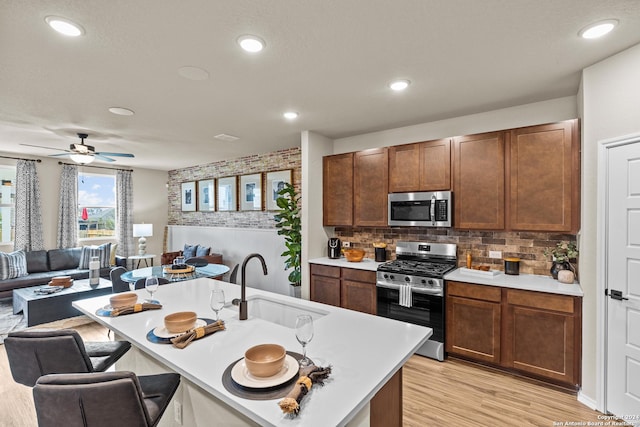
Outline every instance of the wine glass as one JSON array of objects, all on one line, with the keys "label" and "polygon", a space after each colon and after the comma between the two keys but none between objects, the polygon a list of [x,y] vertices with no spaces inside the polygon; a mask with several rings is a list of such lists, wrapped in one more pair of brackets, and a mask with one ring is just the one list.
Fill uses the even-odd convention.
[{"label": "wine glass", "polygon": [[145,283],[145,289],[149,292],[150,296],[148,302],[152,303],[154,302],[153,298],[153,294],[158,288],[159,284],[158,277],[156,276],[151,276],[146,278]]},{"label": "wine glass", "polygon": [[313,320],[312,316],[308,315],[298,315],[296,321],[296,337],[299,342],[302,346],[303,354],[303,358],[299,362],[301,367],[309,366],[311,364],[311,360],[306,357],[306,346],[312,339],[314,334],[313,325]]},{"label": "wine glass", "polygon": [[224,307],[225,301],[225,297],[223,289],[215,289],[211,291],[210,298],[210,305],[211,309],[215,312],[216,316],[216,323],[219,319],[219,311]]}]

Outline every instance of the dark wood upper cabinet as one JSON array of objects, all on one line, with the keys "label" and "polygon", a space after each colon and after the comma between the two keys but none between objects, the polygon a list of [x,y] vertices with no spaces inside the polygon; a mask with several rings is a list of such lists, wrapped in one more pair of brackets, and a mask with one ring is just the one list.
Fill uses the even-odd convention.
[{"label": "dark wood upper cabinet", "polygon": [[575,232],[579,227],[579,194],[580,184],[579,143],[576,119],[557,123],[515,129],[510,131],[509,148],[510,157],[508,175],[510,189],[509,228],[515,230],[553,231]]},{"label": "dark wood upper cabinet", "polygon": [[323,157],[323,226],[349,226],[353,225],[353,192],[354,188],[353,184],[354,170],[354,153],[341,154],[328,156]]},{"label": "dark wood upper cabinet", "polygon": [[436,191],[449,190],[451,186],[451,146],[450,138],[411,144],[389,147],[389,192]]},{"label": "dark wood upper cabinet", "polygon": [[454,157],[453,161],[454,171],[453,187],[455,212],[454,219],[455,228],[474,229],[501,230],[505,228],[505,132],[493,132],[454,138]]},{"label": "dark wood upper cabinet", "polygon": [[353,170],[354,178],[354,226],[387,226],[388,184],[388,148],[379,148],[356,152],[354,156],[354,166]]}]

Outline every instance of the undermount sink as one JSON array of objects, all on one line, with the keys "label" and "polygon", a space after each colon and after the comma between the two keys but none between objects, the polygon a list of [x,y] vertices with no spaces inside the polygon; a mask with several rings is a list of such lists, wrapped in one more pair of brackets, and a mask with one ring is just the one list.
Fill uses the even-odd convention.
[{"label": "undermount sink", "polygon": [[295,328],[296,319],[298,315],[311,315],[314,321],[329,313],[321,310],[313,309],[260,296],[261,297],[251,297],[247,298],[248,306],[248,313],[249,319],[253,318],[257,318],[293,329]]}]

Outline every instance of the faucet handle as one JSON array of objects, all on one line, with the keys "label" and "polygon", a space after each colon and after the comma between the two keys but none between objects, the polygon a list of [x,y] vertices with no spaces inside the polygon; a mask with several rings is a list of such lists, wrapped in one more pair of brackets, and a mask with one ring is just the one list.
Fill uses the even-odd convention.
[{"label": "faucet handle", "polygon": [[236,306],[239,306],[240,304],[240,299],[236,298],[235,297],[232,301],[232,304]]}]

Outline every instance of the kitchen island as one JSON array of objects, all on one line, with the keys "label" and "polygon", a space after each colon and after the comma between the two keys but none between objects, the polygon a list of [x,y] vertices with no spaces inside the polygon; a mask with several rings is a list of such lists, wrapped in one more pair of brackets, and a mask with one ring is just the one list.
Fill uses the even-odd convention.
[{"label": "kitchen island", "polygon": [[[203,278],[160,286],[154,297],[163,304],[163,308],[119,317],[104,317],[96,315],[96,311],[108,304],[108,296],[74,302],[74,307],[115,332],[118,337],[130,341],[134,347],[115,365],[117,369],[131,370],[140,375],[171,371],[182,374],[182,383],[171,404],[160,424],[168,426],[253,425],[315,426],[352,425],[400,425],[402,402],[402,367],[412,355],[431,335],[431,329],[304,300],[248,288],[249,320],[238,321],[238,309],[229,303],[240,296],[240,287],[234,284]],[[315,334],[307,349],[308,356],[320,366],[332,365],[332,373],[323,387],[314,387],[302,402],[300,416],[292,419],[282,413],[277,404],[278,400],[250,400],[233,395],[224,387],[222,379],[224,371],[243,356],[245,350],[260,343],[275,343],[283,345],[288,351],[301,352],[293,326],[296,314],[304,310],[314,317]],[[163,324],[164,315],[179,311],[195,311],[199,317],[215,317],[209,306],[209,291],[217,286],[225,291],[227,305],[219,315],[226,325],[226,330],[198,340],[181,350],[170,345],[151,343],[146,337],[149,331]],[[147,296],[146,291],[138,289],[139,301]],[[180,414],[173,413],[176,406],[180,406]]]}]

